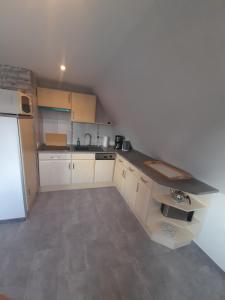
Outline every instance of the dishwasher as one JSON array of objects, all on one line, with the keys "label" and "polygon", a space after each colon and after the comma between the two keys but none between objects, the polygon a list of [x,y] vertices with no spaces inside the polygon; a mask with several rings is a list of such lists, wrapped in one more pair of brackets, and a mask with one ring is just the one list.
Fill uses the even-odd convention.
[{"label": "dishwasher", "polygon": [[116,154],[114,153],[96,153],[95,156],[95,182],[112,182],[113,180],[114,167]]}]

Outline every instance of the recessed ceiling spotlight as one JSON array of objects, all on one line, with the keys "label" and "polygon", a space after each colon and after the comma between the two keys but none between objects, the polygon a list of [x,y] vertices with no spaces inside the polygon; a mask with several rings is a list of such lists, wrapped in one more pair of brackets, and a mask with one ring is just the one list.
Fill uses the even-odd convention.
[{"label": "recessed ceiling spotlight", "polygon": [[60,65],[61,72],[62,70],[64,72],[66,69],[65,65]]}]

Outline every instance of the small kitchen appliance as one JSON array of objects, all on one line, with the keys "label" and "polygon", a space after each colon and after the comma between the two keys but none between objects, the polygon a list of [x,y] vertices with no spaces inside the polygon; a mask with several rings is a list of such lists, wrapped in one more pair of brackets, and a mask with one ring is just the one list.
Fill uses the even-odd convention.
[{"label": "small kitchen appliance", "polygon": [[118,149],[122,149],[122,145],[124,140],[124,137],[120,135],[116,135],[115,138],[115,149],[120,150]]},{"label": "small kitchen appliance", "polygon": [[131,145],[130,141],[123,141],[122,147],[122,151],[130,151],[131,149]]},{"label": "small kitchen appliance", "polygon": [[194,214],[194,211],[187,212],[165,204],[162,204],[161,207],[161,211],[164,216],[167,217],[171,218],[185,221],[190,222],[191,222]]},{"label": "small kitchen appliance", "polygon": [[102,146],[105,148],[107,148],[109,145],[109,137],[107,136],[103,136]]}]

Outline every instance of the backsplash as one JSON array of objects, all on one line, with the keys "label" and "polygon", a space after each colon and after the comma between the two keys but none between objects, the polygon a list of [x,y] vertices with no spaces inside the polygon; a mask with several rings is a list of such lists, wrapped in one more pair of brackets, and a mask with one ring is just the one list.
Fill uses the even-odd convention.
[{"label": "backsplash", "polygon": [[[97,146],[98,141],[97,136],[99,133],[99,144],[101,145],[102,141],[102,137],[106,135],[110,137],[110,144],[113,145],[114,141],[115,132],[113,126],[105,125],[89,124],[71,123],[70,118],[70,114],[65,112],[59,112],[47,110],[41,110],[40,115],[40,119],[41,141],[43,144],[44,140],[45,133],[63,133],[67,134],[67,144],[76,144],[79,137],[81,145],[88,143],[89,139],[84,137],[85,133],[90,133],[92,137],[92,144]],[[72,130],[73,132],[73,138],[72,135]]]}]

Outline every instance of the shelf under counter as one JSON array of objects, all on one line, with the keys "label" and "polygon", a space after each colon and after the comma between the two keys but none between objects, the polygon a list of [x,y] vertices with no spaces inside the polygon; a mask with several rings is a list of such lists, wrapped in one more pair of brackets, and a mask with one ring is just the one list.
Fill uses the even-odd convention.
[{"label": "shelf under counter", "polygon": [[191,204],[187,203],[188,202],[176,203],[170,195],[164,194],[155,194],[154,196],[153,194],[153,199],[158,202],[164,204],[171,206],[178,209],[182,210],[186,212],[189,212],[201,209],[208,207],[201,202],[192,197],[191,198]]}]

